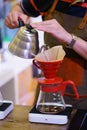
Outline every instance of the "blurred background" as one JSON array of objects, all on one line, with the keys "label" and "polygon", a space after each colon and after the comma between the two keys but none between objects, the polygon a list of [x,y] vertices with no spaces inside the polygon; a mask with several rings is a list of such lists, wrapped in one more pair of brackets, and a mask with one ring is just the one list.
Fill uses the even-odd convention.
[{"label": "blurred background", "polygon": [[0,27],[2,38],[3,43],[4,42],[8,42],[12,40],[15,35],[17,31],[17,29],[12,30],[12,29],[7,28],[4,23],[4,19],[5,17],[8,13],[12,7],[12,6],[16,4],[16,2],[20,1],[18,0],[1,0],[0,3]]},{"label": "blurred background", "polygon": [[[16,104],[26,105],[30,105],[30,106],[34,104],[36,94],[37,84],[37,80],[38,72],[39,72],[32,64],[32,59],[26,59],[20,58],[11,54],[8,50],[8,46],[9,44],[16,34],[18,30],[19,29],[9,29],[4,23],[4,19],[9,12],[12,7],[13,7],[16,3],[17,2],[21,0],[0,0],[0,91],[2,95],[3,99],[1,98],[0,100],[10,100],[14,102]],[[40,46],[44,44],[44,34],[43,32],[39,32],[39,44]],[[38,18],[31,18],[31,20],[36,21],[42,21],[42,17],[40,16],[36,17]]]}]

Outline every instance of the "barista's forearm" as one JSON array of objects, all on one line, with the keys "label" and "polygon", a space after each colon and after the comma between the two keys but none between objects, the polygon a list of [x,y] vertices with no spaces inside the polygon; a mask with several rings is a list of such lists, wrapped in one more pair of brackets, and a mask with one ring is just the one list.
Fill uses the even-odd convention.
[{"label": "barista's forearm", "polygon": [[51,34],[59,40],[57,41],[61,41],[59,42],[64,43],[69,46],[73,38],[75,41],[75,44],[73,44],[72,49],[80,55],[87,60],[87,42],[78,37],[75,39],[73,37],[70,33],[65,30],[55,19],[51,19],[53,20],[49,20],[37,23],[31,23],[31,26],[37,29]]},{"label": "barista's forearm", "polygon": [[[72,49],[80,55],[87,60],[87,42],[82,39],[78,37],[75,43],[76,44],[74,44]],[[70,42],[70,41],[68,39],[67,44],[68,46]],[[72,41],[72,36],[71,39]]]},{"label": "barista's forearm", "polygon": [[74,50],[84,58],[87,60],[87,42],[78,37],[78,38],[74,46],[73,47]]},{"label": "barista's forearm", "polygon": [[[87,60],[87,42],[79,37],[77,37],[75,42],[72,48],[72,49],[80,55],[85,59]],[[59,33],[54,33],[54,36],[56,36],[56,38],[62,42],[66,42],[65,43],[68,47],[72,40],[72,35],[64,30],[63,29],[62,34],[59,38]]]}]

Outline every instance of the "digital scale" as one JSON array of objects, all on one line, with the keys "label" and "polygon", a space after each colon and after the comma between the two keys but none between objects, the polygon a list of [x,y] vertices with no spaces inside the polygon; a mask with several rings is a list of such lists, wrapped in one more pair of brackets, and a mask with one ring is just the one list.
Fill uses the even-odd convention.
[{"label": "digital scale", "polygon": [[66,109],[56,114],[49,114],[45,113],[47,114],[43,113],[40,113],[40,112],[36,110],[36,106],[34,106],[29,113],[29,116],[28,114],[29,117],[28,116],[29,120],[30,122],[39,123],[54,124],[63,124],[61,125],[66,124],[67,124],[69,120],[72,110],[73,110],[71,106],[67,107],[66,108]]},{"label": "digital scale", "polygon": [[8,100],[4,100],[0,102],[0,120],[4,119],[13,109],[14,108],[13,103],[13,102]]}]

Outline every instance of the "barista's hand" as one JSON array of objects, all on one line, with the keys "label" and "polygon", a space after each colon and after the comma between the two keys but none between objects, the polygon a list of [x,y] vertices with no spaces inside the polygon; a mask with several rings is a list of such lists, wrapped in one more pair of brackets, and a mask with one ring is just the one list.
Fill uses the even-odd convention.
[{"label": "barista's hand", "polygon": [[59,40],[63,42],[67,42],[66,43],[70,41],[71,41],[72,37],[71,38],[71,34],[68,33],[56,20],[57,19],[53,19],[51,20],[47,20],[42,22],[36,23],[30,23],[32,27],[37,29],[51,34]]},{"label": "barista's hand", "polygon": [[18,18],[19,20],[19,18],[22,19],[25,24],[28,23],[29,18],[30,17],[26,15],[17,11],[11,11],[6,17],[4,23],[5,21],[6,26],[7,26],[11,29],[20,27],[19,26]]}]

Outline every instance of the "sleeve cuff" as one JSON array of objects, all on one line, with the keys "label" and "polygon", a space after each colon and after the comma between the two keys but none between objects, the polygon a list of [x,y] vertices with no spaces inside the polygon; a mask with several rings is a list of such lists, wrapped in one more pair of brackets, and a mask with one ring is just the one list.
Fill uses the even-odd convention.
[{"label": "sleeve cuff", "polygon": [[30,15],[28,16],[36,17],[40,15],[39,11],[36,11],[33,7],[29,1],[29,0],[24,1],[26,0],[22,0],[21,3],[21,7],[25,14]]}]

